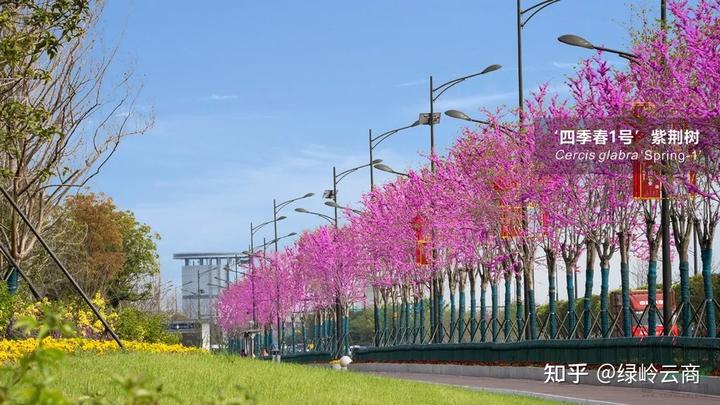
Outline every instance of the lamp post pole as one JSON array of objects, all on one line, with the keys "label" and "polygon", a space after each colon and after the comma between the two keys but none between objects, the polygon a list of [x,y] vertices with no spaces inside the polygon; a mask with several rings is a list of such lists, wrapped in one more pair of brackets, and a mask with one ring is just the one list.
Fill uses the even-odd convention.
[{"label": "lamp post pole", "polygon": [[434,105],[435,97],[434,99],[433,77],[434,76],[430,75],[429,80],[429,86],[430,114],[429,118],[430,136],[430,145],[431,167],[431,171],[435,173],[435,166],[433,158],[435,150],[434,129]]},{"label": "lamp post pole", "polygon": [[[273,199],[273,216],[274,238],[273,242],[274,246],[274,251],[277,255],[278,249],[278,241],[283,238],[278,238],[278,233],[277,222],[285,217],[278,217],[278,213],[285,207],[294,202],[301,199],[308,198],[314,195],[314,193],[307,193],[300,197],[294,198],[281,203],[277,205],[276,199]],[[277,328],[277,337],[280,350],[282,350],[282,344],[283,340],[280,315],[280,295],[279,274],[276,274],[276,294]],[[287,236],[292,236],[295,234],[293,233]],[[294,324],[293,326],[293,337],[294,335]]]},{"label": "lamp post pole", "polygon": [[[339,352],[341,346],[342,332],[342,325],[341,304],[339,295],[339,291],[336,295],[335,308],[336,315],[335,319],[336,347],[336,352]],[[337,175],[336,168],[337,167],[333,166],[333,202],[335,203],[333,207],[334,211],[334,223],[335,231],[337,234],[338,224],[338,215],[337,192],[337,184],[338,180]]]},{"label": "lamp post pole", "polygon": [[196,293],[197,303],[197,314],[198,322],[202,321],[201,320],[201,311],[200,307],[201,303],[200,296],[200,272],[198,269],[197,274],[197,283],[196,285],[197,289]]},{"label": "lamp post pole", "polygon": [[[517,0],[517,17],[516,21],[517,25],[517,52],[518,74],[518,124],[519,133],[522,134],[522,129],[524,109],[523,69],[522,58],[522,0]],[[529,293],[528,288],[529,288],[527,275],[523,274],[524,287],[523,291],[524,311],[525,315],[529,313],[528,300]],[[524,232],[528,230],[527,213],[527,208],[524,203],[522,206],[522,224]],[[518,324],[518,340],[520,340],[520,336],[522,332],[522,328]],[[518,321],[524,318],[523,314],[518,313],[516,316]],[[525,252],[527,248],[525,241],[522,248]],[[523,263],[523,268],[527,265],[525,257]],[[520,295],[515,298],[520,301]],[[518,305],[518,310],[522,308]],[[526,339],[528,337],[526,333]]]},{"label": "lamp post pole", "polygon": [[420,125],[420,121],[418,120],[413,123],[409,125],[388,131],[374,137],[372,133],[372,129],[368,129],[369,151],[369,163],[368,165],[370,169],[370,190],[372,191],[374,188],[374,170],[373,165],[382,162],[382,159],[375,160],[373,157],[373,152],[376,147],[381,143],[393,135],[404,130]]},{"label": "lamp post pole", "polygon": [[[403,130],[420,125],[419,119],[410,125],[382,133],[376,137],[373,138],[372,129],[368,129],[369,151],[370,185],[370,191],[374,191],[374,165],[377,161],[373,159],[373,151],[378,145],[391,136]],[[378,290],[373,286],[373,308],[374,330],[374,337],[373,341],[376,347],[379,346],[379,328],[380,322],[379,317],[378,296]]]},{"label": "lamp post pole", "polygon": [[[670,211],[668,195],[667,196],[666,187],[661,186],[661,243],[662,255],[663,277],[662,285],[663,291],[663,334],[669,337],[671,329],[672,317],[673,308],[667,303],[672,302],[670,299],[672,292],[672,271],[670,259]],[[661,0],[660,10],[661,18],[661,28],[665,29],[667,24],[666,7],[666,0]]]},{"label": "lamp post pole", "polygon": [[[500,69],[500,65],[495,64],[487,66],[483,71],[451,80],[435,87],[432,74],[429,77],[429,104],[430,110],[429,115],[423,123],[430,126],[430,144],[431,170],[434,174],[435,170],[434,156],[435,154],[435,145],[434,126],[436,122],[434,108],[435,101],[446,91],[452,87],[468,79]],[[443,278],[441,272],[437,272],[433,277],[431,283],[431,289],[430,293],[432,302],[435,308],[431,307],[431,311],[435,316],[431,316],[431,330],[437,331],[430,333],[435,335],[436,342],[440,343],[444,339],[442,305],[443,307]],[[437,251],[434,246],[434,228],[431,232],[433,267],[436,261]],[[436,326],[432,325],[433,318]],[[441,118],[438,114],[437,121]],[[423,118],[421,113],[421,119]]]},{"label": "lamp post pole", "polygon": [[338,180],[337,177],[336,168],[337,167],[333,166],[333,195],[332,195],[335,206],[333,207],[334,211],[334,223],[336,230],[338,227],[338,218],[337,197],[337,184]]},{"label": "lamp post pole", "polygon": [[[277,339],[278,349],[282,351],[283,340],[280,315],[280,293],[279,272],[279,268],[276,268],[275,272],[276,280],[276,307]],[[274,248],[276,263],[276,267],[277,265],[278,240],[277,227],[277,213],[278,211],[276,201],[277,200],[273,199],[273,216],[274,238]]]},{"label": "lamp post pole", "polygon": [[[661,240],[663,276],[662,284],[663,296],[663,334],[669,336],[671,331],[673,308],[669,304],[672,291],[672,274],[670,250],[670,212],[669,199],[665,187],[661,187],[661,207],[660,220]],[[619,55],[633,62],[637,56],[630,53],[595,46],[587,40],[574,36],[566,35],[569,41],[562,41],[574,46],[578,46],[590,49],[596,49],[605,51]],[[666,0],[661,0],[660,5],[660,10],[661,28],[665,29],[667,25]]]},{"label": "lamp post pole", "polygon": [[254,226],[252,222],[250,224],[250,249],[248,253],[249,265],[251,276],[251,284],[253,300],[252,307],[253,305],[253,328],[257,328],[256,300],[255,297],[254,269],[254,258],[255,254],[254,247],[254,235],[258,230],[272,222],[277,221],[284,219],[284,216],[276,219],[262,223],[258,225]]},{"label": "lamp post pole", "polygon": [[368,132],[369,147],[370,179],[370,191],[372,192],[374,188],[374,176],[373,163],[372,165],[373,159],[373,148],[374,150],[373,142],[372,129],[369,129]]},{"label": "lamp post pole", "polygon": [[[337,184],[344,178],[351,173],[368,166],[372,167],[373,164],[382,162],[382,160],[371,160],[370,163],[362,165],[337,173],[337,169],[333,165],[333,186],[331,198],[332,202],[328,201],[326,205],[333,207],[334,211],[333,223],[336,233],[338,228],[338,208],[347,208],[345,207],[341,207],[337,202]],[[339,290],[336,297],[336,324],[335,331],[336,335],[337,351],[339,351],[341,346],[340,339],[344,339],[345,347],[349,341],[343,337],[342,331],[343,327],[342,323],[344,320],[341,314],[341,304]],[[301,212],[310,213],[306,210],[300,211]],[[347,352],[348,347],[346,347],[345,352]]]},{"label": "lamp post pole", "polygon": [[256,304],[255,297],[254,269],[254,229],[251,221],[250,226],[251,239],[250,237],[249,263],[251,278],[252,300],[253,300],[252,305],[253,328],[257,328]]},{"label": "lamp post pole", "polygon": [[[561,0],[547,0],[541,1],[531,6],[524,10],[522,8],[522,0],[516,0],[516,7],[517,56],[518,76],[518,131],[521,135],[523,129],[524,111],[523,63],[522,31],[525,25],[538,13],[543,9]],[[523,290],[524,310],[525,315],[530,323],[530,328],[525,327],[525,339],[536,339],[536,323],[534,309],[534,245],[531,246],[526,237],[522,243],[524,272],[523,276],[524,286]],[[527,210],[526,204],[522,204],[522,224],[524,232],[529,229]],[[522,314],[516,314],[519,324],[523,316]],[[519,325],[518,336],[519,339],[522,327]],[[524,20],[524,15],[530,13]],[[574,283],[578,284],[576,278]],[[516,298],[520,301],[520,296]]]}]

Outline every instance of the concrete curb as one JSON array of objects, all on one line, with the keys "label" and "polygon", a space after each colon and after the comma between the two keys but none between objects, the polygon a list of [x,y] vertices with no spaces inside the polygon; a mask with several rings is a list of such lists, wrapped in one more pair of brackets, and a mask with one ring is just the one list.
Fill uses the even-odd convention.
[{"label": "concrete curb", "polygon": [[526,391],[506,389],[490,388],[480,388],[471,386],[436,383],[428,382],[432,384],[457,387],[477,391],[484,391],[499,394],[524,396],[547,400],[558,401],[565,403],[570,403],[590,405],[626,405],[621,403],[591,400],[573,397],[542,393]]},{"label": "concrete curb", "polygon": [[[349,366],[350,371],[379,372],[387,372],[454,375],[461,376],[518,379],[545,381],[546,377],[543,368],[535,367],[470,366],[465,365],[445,364],[390,363],[354,363]],[[720,377],[700,377],[699,384],[689,383],[684,384],[664,383],[658,383],[661,378],[659,373],[656,379],[656,383],[643,382],[630,384],[613,381],[608,384],[602,384],[597,378],[597,370],[588,370],[589,375],[580,378],[580,383],[584,385],[621,387],[627,388],[664,390],[689,393],[720,396]]]}]

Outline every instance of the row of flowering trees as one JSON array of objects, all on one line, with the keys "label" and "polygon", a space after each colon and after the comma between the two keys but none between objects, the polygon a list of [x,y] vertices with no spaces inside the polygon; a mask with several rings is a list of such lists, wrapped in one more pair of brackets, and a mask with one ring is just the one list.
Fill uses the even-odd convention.
[{"label": "row of flowering trees", "polygon": [[[491,124],[465,130],[444,157],[432,156],[436,169],[421,168],[363,195],[361,211],[346,213],[347,223],[339,228],[323,227],[304,233],[293,247],[274,255],[257,259],[250,275],[226,289],[218,303],[219,321],[226,330],[245,328],[254,317],[261,325],[271,325],[278,319],[302,317],[303,335],[306,316],[313,314],[316,336],[347,336],[347,311],[351,305],[365,300],[367,290],[372,288],[375,307],[376,343],[381,343],[390,330],[401,330],[403,341],[458,341],[516,336],[537,339],[540,334],[532,286],[538,265],[547,269],[550,314],[544,326],[547,337],[611,336],[613,320],[609,310],[609,273],[620,273],[623,309],[617,322],[625,336],[631,335],[629,264],[632,256],[648,263],[649,334],[655,334],[657,259],[660,245],[658,183],[670,200],[671,240],[680,275],[680,330],[687,335],[693,330],[715,337],[716,327],[711,275],[714,231],[720,217],[718,165],[720,158],[720,0],[700,0],[693,6],[679,0],[669,2],[673,17],[666,29],[648,21],[635,33],[632,52],[638,56],[627,67],[615,69],[598,55],[580,63],[568,83],[571,96],[562,100],[542,87],[530,98],[520,118],[517,112],[486,112]],[[694,231],[700,243],[705,301],[692,319],[688,280],[688,250]],[[555,277],[559,268],[565,271],[568,303],[567,314],[557,314]],[[601,278],[599,325],[596,332],[590,310],[597,264]],[[574,276],[583,265],[586,278],[582,313],[576,314]],[[504,317],[499,316],[498,286],[504,283]],[[510,321],[511,292],[514,286],[517,292],[515,319]],[[610,269],[613,258],[619,257],[619,269]],[[450,320],[444,319],[447,296]],[[485,302],[490,289],[490,311]],[[466,293],[470,295],[469,315]],[[524,313],[523,298],[529,311]]]}]

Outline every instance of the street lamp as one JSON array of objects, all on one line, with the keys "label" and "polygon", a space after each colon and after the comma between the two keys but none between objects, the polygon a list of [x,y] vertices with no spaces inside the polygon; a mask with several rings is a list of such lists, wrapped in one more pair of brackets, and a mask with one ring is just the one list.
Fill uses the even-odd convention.
[{"label": "street lamp", "polygon": [[639,63],[635,60],[639,57],[632,53],[599,46],[594,45],[589,41],[579,36],[571,34],[566,34],[558,37],[558,41],[571,46],[581,47],[586,49],[602,51],[611,53],[616,54],[632,62]]},{"label": "street lamp", "polygon": [[[371,193],[374,189],[374,164],[382,164],[373,159],[373,150],[381,143],[393,135],[401,131],[417,126],[421,124],[420,120],[417,120],[409,125],[388,131],[374,137],[373,138],[372,129],[368,130],[369,147],[370,189]],[[377,292],[375,288],[373,288],[373,308],[374,318],[375,346],[379,345],[378,341],[379,319],[377,296]]]},{"label": "street lamp", "polygon": [[200,310],[201,302],[201,294],[205,293],[204,289],[200,289],[200,276],[208,273],[219,268],[219,266],[215,266],[203,271],[197,270],[197,284],[196,286],[197,292],[196,296],[197,300],[197,306],[198,306],[197,310],[198,322],[202,321],[201,320],[201,308]]},{"label": "street lamp", "polygon": [[467,121],[484,125],[495,126],[506,134],[511,136],[515,134],[510,128],[504,125],[498,124],[494,124],[488,121],[475,119],[470,117],[466,114],[458,110],[445,110],[445,115],[449,116],[449,117]]},{"label": "street lamp", "polygon": [[273,201],[273,212],[274,234],[275,239],[270,242],[274,243],[274,248],[275,252],[279,251],[277,242],[283,238],[278,238],[277,227],[277,221],[280,220],[277,216],[280,211],[284,208],[296,201],[314,196],[314,193],[310,192],[299,197],[288,200],[277,205],[275,198]]},{"label": "street lamp", "polygon": [[[521,113],[524,108],[523,72],[522,53],[522,30],[531,19],[541,11],[547,7],[560,1],[561,0],[547,0],[541,1],[523,10],[522,7],[522,0],[517,0],[516,15],[517,45],[518,84],[518,107]],[[522,113],[520,119],[522,120]]]},{"label": "street lamp", "polygon": [[[434,156],[435,147],[434,136],[434,125],[440,121],[440,114],[434,112],[434,104],[443,93],[452,87],[468,79],[495,71],[501,68],[501,65],[495,64],[488,66],[480,72],[468,75],[448,81],[435,88],[433,84],[433,76],[431,75],[429,79],[429,89],[430,111],[428,114],[421,113],[418,122],[421,124],[430,126],[430,153],[431,157]],[[431,170],[434,171],[435,164],[433,160],[431,160]]]},{"label": "street lamp", "polygon": [[335,220],[331,217],[327,215],[320,213],[307,210],[303,208],[296,208],[295,211],[299,213],[309,214],[313,215],[318,216],[328,221],[331,225],[335,226]]},{"label": "street lamp", "polygon": [[[522,0],[516,0],[516,7],[517,56],[518,78],[518,102],[519,132],[521,132],[524,118],[524,102],[522,44],[522,31],[532,18],[544,9],[560,1],[561,0],[543,0],[523,10],[522,5]],[[534,278],[533,269],[529,268],[527,276],[523,277],[525,282],[523,290],[524,302],[524,312],[530,318],[533,314],[529,314],[529,303],[530,289],[534,292]],[[535,338],[535,319],[531,317],[531,328],[526,328],[526,337]],[[523,229],[527,230],[528,226],[527,215],[527,207],[523,203],[522,210],[522,221]],[[521,319],[522,315],[518,313],[518,331],[522,330]],[[528,252],[534,251],[534,247],[524,246],[523,251]],[[530,264],[533,260],[525,260]],[[529,275],[532,280],[527,280]],[[524,245],[529,242],[523,241]]]},{"label": "street lamp", "polygon": [[[279,204],[273,198],[273,212],[274,240],[270,242],[273,243],[275,252],[277,255],[278,247],[278,241],[283,238],[278,237],[277,223],[278,219],[277,214],[284,208],[296,201],[314,196],[314,193],[310,192],[302,196],[290,199]],[[276,293],[277,301],[276,305],[277,319],[276,321],[277,325],[277,338],[278,346],[282,349],[282,336],[280,314],[280,291],[279,280],[276,283]],[[291,235],[286,235],[284,238],[295,235],[294,231]]]},{"label": "street lamp", "polygon": [[373,166],[379,170],[390,173],[400,176],[407,177],[409,177],[409,174],[401,172],[396,171],[389,166],[384,164],[377,164]]},{"label": "street lamp", "polygon": [[371,167],[376,164],[382,163],[382,159],[375,159],[366,164],[362,165],[346,170],[342,172],[338,173],[335,166],[333,166],[333,190],[326,190],[325,195],[324,193],[325,198],[331,199],[334,205],[330,205],[327,201],[326,204],[334,208],[334,225],[337,229],[338,223],[338,208],[344,208],[337,204],[337,184],[348,175],[360,169],[367,167]]},{"label": "street lamp", "polygon": [[[420,113],[419,121],[421,124],[430,126],[430,160],[431,171],[435,173],[435,163],[434,159],[435,152],[434,125],[440,122],[440,114],[434,112],[434,104],[441,95],[452,87],[468,79],[495,71],[501,68],[501,65],[495,64],[488,66],[480,72],[454,79],[444,83],[434,88],[433,76],[429,76],[429,89],[430,113]],[[433,277],[431,292],[431,298],[435,297],[442,301],[443,291],[443,282],[440,274]],[[438,303],[431,313],[437,313],[436,317],[431,319],[431,325],[433,320],[442,328],[442,312]],[[438,253],[433,249],[433,260]],[[430,235],[434,240],[434,229]],[[433,302],[441,302],[433,300]]]},{"label": "street lamp", "polygon": [[[334,218],[331,222],[337,231],[338,227],[338,208],[344,208],[337,204],[337,184],[348,175],[360,169],[377,164],[382,163],[382,159],[373,159],[370,163],[362,165],[337,173],[337,169],[333,165],[333,189],[328,191],[331,191],[330,196],[332,201],[327,201],[326,204],[334,208]],[[340,340],[343,336],[342,331],[343,327],[341,324],[342,320],[341,311],[341,303],[338,291],[335,304],[336,320],[336,344],[339,351],[340,345]],[[344,343],[346,347],[348,342],[346,338]],[[322,214],[314,214],[319,215],[324,218]],[[327,199],[328,194],[327,192],[325,194]]]},{"label": "street lamp", "polygon": [[373,137],[371,128],[368,132],[369,136],[369,145],[370,179],[370,183],[371,191],[373,190],[374,186],[373,165],[378,162],[373,159],[373,151],[378,145],[391,136],[397,133],[406,129],[414,127],[420,125],[420,120],[418,120],[413,123],[407,126],[388,131],[374,137]]},{"label": "street lamp", "polygon": [[[668,196],[665,187],[661,187],[661,240],[662,256],[663,278],[662,283],[663,297],[670,297],[672,293],[672,270],[670,260],[670,209]],[[558,37],[559,41],[568,45],[614,53],[631,61],[637,63],[638,56],[629,52],[622,51],[596,46],[589,41],[576,35],[568,34]],[[671,328],[673,309],[670,305],[663,305],[663,335],[670,335]],[[665,15],[665,2],[661,1],[661,19],[663,28],[666,24]],[[649,323],[654,326],[654,312],[649,317]],[[649,335],[653,336],[655,333],[653,326],[648,328]]]},{"label": "street lamp", "polygon": [[267,221],[258,225],[254,226],[252,222],[250,224],[250,250],[242,253],[247,254],[249,262],[248,261],[251,280],[251,285],[253,301],[252,305],[253,307],[253,328],[255,328],[257,324],[256,301],[255,297],[254,268],[254,260],[255,254],[254,237],[255,233],[265,226],[271,223],[276,223],[278,221],[286,219],[286,216],[274,217],[273,220]]},{"label": "street lamp", "polygon": [[326,205],[334,208],[346,210],[349,210],[359,214],[363,212],[362,211],[348,207],[342,206],[333,201],[326,201],[325,204]]}]

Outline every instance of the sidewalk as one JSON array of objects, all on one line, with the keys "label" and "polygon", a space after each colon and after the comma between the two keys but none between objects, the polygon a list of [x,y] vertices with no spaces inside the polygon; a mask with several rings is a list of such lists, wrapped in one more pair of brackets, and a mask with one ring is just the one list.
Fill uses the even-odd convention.
[{"label": "sidewalk", "polygon": [[[665,405],[707,405],[720,402],[720,397],[706,395],[663,390],[657,390],[641,388],[628,388],[608,386],[602,388],[595,386],[579,384],[545,384],[540,381],[512,379],[417,373],[393,372],[368,372],[381,376],[457,386],[472,389],[479,389],[493,392],[532,396],[545,399],[584,404],[642,404]],[[364,372],[354,367],[353,370]]]}]

